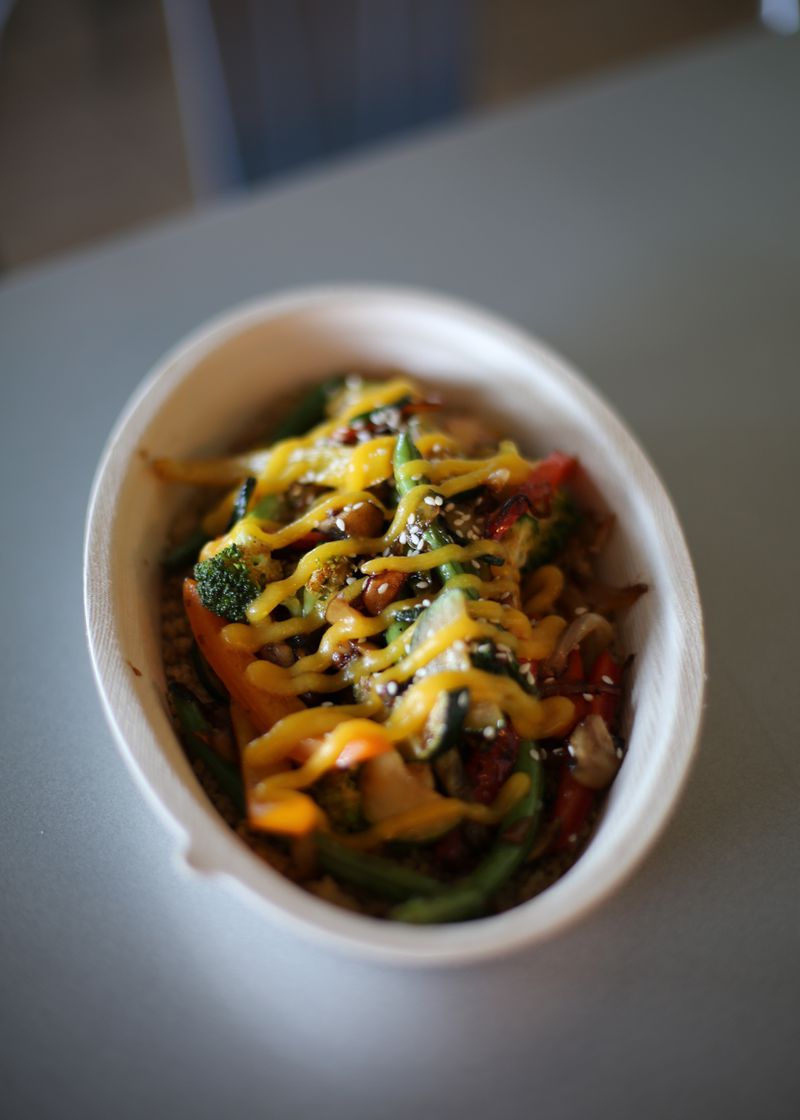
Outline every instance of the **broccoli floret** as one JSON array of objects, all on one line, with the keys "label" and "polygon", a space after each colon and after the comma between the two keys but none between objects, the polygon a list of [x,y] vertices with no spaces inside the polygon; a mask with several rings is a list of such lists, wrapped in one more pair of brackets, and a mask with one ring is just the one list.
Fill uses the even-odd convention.
[{"label": "broccoli floret", "polygon": [[560,554],[581,523],[582,517],[581,512],[569,496],[562,491],[558,491],[553,500],[551,515],[547,518],[542,518],[535,521],[537,532],[526,562],[524,566],[530,568],[549,563]]},{"label": "broccoli floret", "polygon": [[205,607],[228,621],[245,621],[247,606],[264,588],[273,575],[274,563],[270,557],[246,554],[238,544],[231,544],[208,559],[195,564],[194,573],[200,598]]},{"label": "broccoli floret", "polygon": [[325,774],[314,786],[314,795],[319,805],[328,816],[334,829],[343,832],[354,832],[364,827],[365,821],[362,810],[361,796],[355,775],[350,770],[332,770]]}]

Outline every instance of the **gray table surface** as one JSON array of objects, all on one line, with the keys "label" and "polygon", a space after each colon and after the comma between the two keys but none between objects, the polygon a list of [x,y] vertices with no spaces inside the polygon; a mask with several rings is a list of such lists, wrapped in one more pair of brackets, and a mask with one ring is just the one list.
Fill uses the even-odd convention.
[{"label": "gray table surface", "polygon": [[[800,470],[800,211],[800,43],[753,35],[729,39],[415,140],[13,277],[0,288],[0,355],[2,362],[3,587],[0,984],[2,1111],[9,1117],[267,1116],[548,1118],[800,1115],[798,1017],[800,746],[798,742],[796,485]],[[294,941],[216,884],[184,876],[170,857],[172,839],[143,801],[114,747],[96,695],[85,646],[80,586],[83,519],[93,470],[107,432],[126,398],[163,351],[208,315],[254,294],[298,284],[341,279],[421,283],[483,303],[535,331],[581,367],[635,429],[675,497],[697,568],[707,618],[710,676],[706,724],[694,777],[668,832],[630,884],[585,923],[543,947],[467,971],[394,971],[333,957]]]}]

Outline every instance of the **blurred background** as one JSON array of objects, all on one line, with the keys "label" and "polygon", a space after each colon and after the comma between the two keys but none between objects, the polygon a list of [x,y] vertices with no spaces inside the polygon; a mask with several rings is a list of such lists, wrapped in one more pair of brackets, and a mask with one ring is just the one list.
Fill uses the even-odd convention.
[{"label": "blurred background", "polygon": [[793,0],[565,0],[0,0],[0,271],[5,272],[253,186],[304,173],[325,161],[461,116],[488,111],[524,96],[545,96],[553,87],[755,24],[760,16],[789,31],[798,14]]}]

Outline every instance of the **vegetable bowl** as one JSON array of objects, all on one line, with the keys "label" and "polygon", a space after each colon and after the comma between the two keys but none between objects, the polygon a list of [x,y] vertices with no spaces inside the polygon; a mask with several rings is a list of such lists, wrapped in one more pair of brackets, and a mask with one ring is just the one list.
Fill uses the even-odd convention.
[{"label": "vegetable bowl", "polygon": [[[332,287],[272,297],[229,312],[179,345],[146,380],[117,423],[97,471],[86,533],[85,594],[90,647],[100,692],[121,750],[144,791],[178,835],[185,865],[241,890],[268,915],[327,945],[398,963],[458,963],[500,953],[549,936],[591,909],[631,873],[663,828],[688,772],[699,729],[704,677],[702,619],[691,565],[673,509],[654,471],[621,422],[578,375],[533,339],[481,311],[433,294],[393,289]],[[567,673],[591,629],[612,635],[609,623],[572,599],[573,622],[535,608],[547,579],[543,542],[558,559],[566,536],[551,503],[566,472],[585,521],[615,528],[597,559],[597,586],[624,588],[612,632],[627,659],[622,690],[620,659],[594,653],[595,673]],[[163,644],[164,557],[183,565],[185,611],[199,645],[189,654],[191,635]],[[473,452],[457,417],[437,435],[424,414],[446,400],[500,436],[492,451]],[[300,445],[282,437],[281,424],[314,401],[332,373],[340,374],[327,417]],[[287,646],[326,626],[330,635],[363,635],[338,645],[331,663],[312,647]],[[363,822],[341,824],[341,769],[348,759]],[[226,736],[238,739],[246,805],[237,816],[226,797],[241,779]],[[533,891],[524,887],[534,857],[559,870]],[[356,548],[344,519],[363,520],[368,513],[378,527]],[[306,726],[292,760],[274,752],[298,720]],[[302,453],[324,466],[287,476],[285,464]],[[339,459],[359,485],[330,490]],[[222,486],[211,505],[198,505],[197,481]],[[206,685],[231,723],[207,720]],[[266,543],[243,583],[245,553],[254,538]],[[305,548],[307,574],[295,579],[292,549]],[[444,634],[472,636],[456,653],[438,638]],[[265,425],[275,452],[243,453],[242,448],[262,446]],[[253,650],[237,653],[240,675],[226,652],[238,640]],[[279,493],[277,459],[292,486]],[[604,801],[585,792],[613,782]],[[593,808],[585,820],[573,811],[579,801]],[[468,512],[478,526],[460,537]],[[265,692],[243,685],[245,671]],[[525,587],[533,607],[519,610]],[[217,525],[193,541],[197,526]]]}]

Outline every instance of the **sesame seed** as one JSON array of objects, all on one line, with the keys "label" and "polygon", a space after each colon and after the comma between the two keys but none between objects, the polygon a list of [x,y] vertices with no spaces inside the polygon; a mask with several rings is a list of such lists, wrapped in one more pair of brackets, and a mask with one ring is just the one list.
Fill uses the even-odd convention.
[{"label": "sesame seed", "polygon": [[590,693],[583,693],[582,695],[584,700],[588,701],[592,701],[594,696]]},{"label": "sesame seed", "polygon": [[323,701],[320,706],[321,707],[332,707],[334,706],[332,701]]},{"label": "sesame seed", "polygon": [[338,529],[343,532],[346,531],[346,524],[343,518],[339,517],[335,519],[335,524]]},{"label": "sesame seed", "polygon": [[421,606],[425,608],[430,607],[431,603],[431,599],[426,598],[422,600]]},{"label": "sesame seed", "polygon": [[399,689],[398,683],[395,681],[390,681],[385,685],[387,693],[391,696],[395,696]]},{"label": "sesame seed", "polygon": [[423,500],[425,504],[432,506],[436,506],[439,504],[434,496],[428,494]]},{"label": "sesame seed", "polygon": [[451,512],[455,510],[455,503],[451,501],[444,506],[445,512]]},{"label": "sesame seed", "polygon": [[377,588],[377,593],[381,595],[385,593],[389,588],[389,582],[384,582]]},{"label": "sesame seed", "polygon": [[608,685],[613,685],[614,683],[612,679],[609,675],[604,675],[600,678],[602,682]]},{"label": "sesame seed", "polygon": [[587,607],[583,606],[579,606],[574,609],[574,614],[577,616],[587,613]]},{"label": "sesame seed", "polygon": [[577,839],[577,834],[575,833],[571,833],[568,838],[569,843],[575,843]]},{"label": "sesame seed", "polygon": [[398,537],[398,541],[401,545],[405,545],[407,542],[407,535],[405,531],[402,531]]},{"label": "sesame seed", "polygon": [[483,729],[483,736],[488,740],[493,740],[496,736],[496,728],[488,726]]}]

